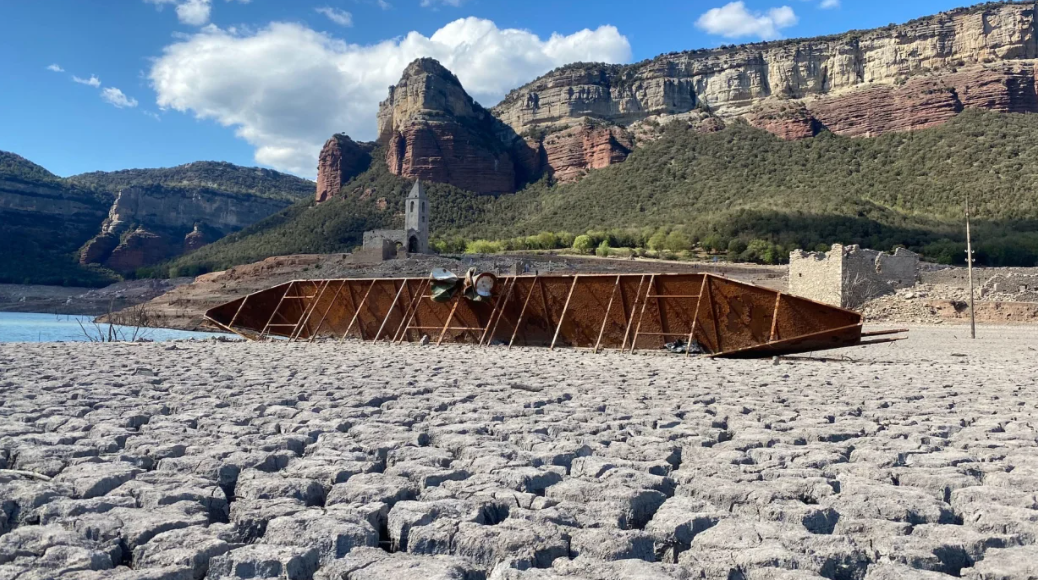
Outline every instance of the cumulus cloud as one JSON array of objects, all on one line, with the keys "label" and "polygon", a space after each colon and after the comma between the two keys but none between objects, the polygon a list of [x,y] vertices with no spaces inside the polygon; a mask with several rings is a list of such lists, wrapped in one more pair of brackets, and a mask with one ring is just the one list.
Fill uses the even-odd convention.
[{"label": "cumulus cloud", "polygon": [[105,101],[118,108],[133,108],[138,105],[138,101],[135,99],[127,97],[120,89],[113,87],[106,87],[101,92],[101,98]]},{"label": "cumulus cloud", "polygon": [[94,87],[100,87],[101,83],[99,79],[96,75],[92,75],[87,79],[86,79],[73,75],[72,79],[74,82]]},{"label": "cumulus cloud", "polygon": [[819,7],[823,9],[829,9],[836,8],[840,7],[840,0],[822,0]]},{"label": "cumulus cloud", "polygon": [[719,8],[714,8],[701,15],[696,23],[697,27],[711,34],[723,36],[727,38],[756,37],[767,40],[780,37],[780,30],[797,24],[798,19],[791,7],[785,6],[770,9],[765,12],[751,11],[746,8],[744,2],[740,0],[728,4]]},{"label": "cumulus cloud", "polygon": [[345,27],[349,27],[353,25],[352,14],[341,9],[325,6],[327,7],[320,7],[315,9],[315,11],[325,16],[334,23]]},{"label": "cumulus cloud", "polygon": [[256,162],[313,178],[320,146],[333,132],[344,131],[359,140],[375,139],[377,104],[387,96],[387,86],[396,83],[407,64],[419,57],[435,57],[458,76],[469,93],[484,105],[495,104],[508,91],[562,64],[578,61],[628,62],[632,57],[629,42],[615,27],[607,26],[566,35],[555,33],[545,40],[528,31],[498,28],[492,21],[472,17],[451,22],[428,37],[417,32],[371,45],[349,44],[296,23],[275,23],[254,32],[235,32],[211,26],[166,47],[148,73],[160,107],[185,112],[235,128],[236,134],[254,146]]},{"label": "cumulus cloud", "polygon": [[421,0],[420,4],[422,8],[423,7],[433,7],[439,5],[443,5],[455,7],[459,7],[462,3],[463,0]]},{"label": "cumulus cloud", "polygon": [[61,72],[65,72],[63,68],[60,65],[56,64],[52,64],[45,68],[47,69],[47,70],[60,73]]}]

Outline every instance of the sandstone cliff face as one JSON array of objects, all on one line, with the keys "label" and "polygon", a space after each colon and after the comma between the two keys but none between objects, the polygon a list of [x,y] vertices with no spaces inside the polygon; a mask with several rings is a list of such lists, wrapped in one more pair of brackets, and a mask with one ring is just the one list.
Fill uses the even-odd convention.
[{"label": "sandstone cliff face", "polygon": [[178,254],[180,246],[165,236],[151,232],[139,227],[124,238],[105,259],[104,264],[108,267],[118,272],[132,272],[141,267],[157,263]]},{"label": "sandstone cliff face", "polygon": [[[492,111],[519,134],[538,126],[578,123],[582,117],[589,116],[624,125],[652,116],[687,112],[698,106],[708,108],[722,118],[741,116],[784,137],[801,138],[809,132],[810,121],[804,116],[792,119],[753,118],[753,111],[791,100],[805,104],[821,122],[830,119],[838,133],[864,135],[928,126],[942,121],[957,109],[971,106],[1023,112],[1038,112],[1031,102],[1035,83],[1034,66],[1038,53],[1034,3],[988,5],[944,13],[898,26],[839,36],[670,54],[630,66],[576,64],[558,69],[512,92]],[[920,106],[923,111],[918,119],[896,110],[903,106]],[[914,77],[933,77],[909,87]],[[865,113],[848,110],[864,106]],[[947,94],[945,86],[954,90],[954,96]]]},{"label": "sandstone cliff face", "polygon": [[387,166],[392,173],[408,178],[415,178],[451,184],[478,193],[514,192],[516,188],[516,174],[509,143],[498,138],[495,119],[467,95],[456,77],[433,59],[418,59],[406,68],[398,84],[390,88],[388,100],[381,103],[378,116],[379,141],[385,145]]},{"label": "sandstone cliff face", "polygon": [[201,188],[184,189],[154,185],[128,187],[119,193],[111,207],[98,235],[84,246],[80,255],[81,264],[99,263],[121,272],[130,272],[140,267],[154,264],[179,253],[186,246],[196,246],[200,238],[187,239],[201,224],[217,238],[252,224],[286,207],[290,202],[283,200],[228,193]]},{"label": "sandstone cliff face", "polygon": [[369,143],[359,144],[344,134],[336,134],[326,142],[319,156],[317,184],[316,191],[316,202],[320,203],[338,194],[343,184],[369,167],[371,160],[370,150],[374,147]]},{"label": "sandstone cliff face", "polygon": [[573,181],[586,174],[588,170],[602,168],[612,164],[622,162],[634,147],[634,140],[630,133],[621,127],[582,125],[547,135],[540,145],[544,152],[544,168],[559,182]]}]

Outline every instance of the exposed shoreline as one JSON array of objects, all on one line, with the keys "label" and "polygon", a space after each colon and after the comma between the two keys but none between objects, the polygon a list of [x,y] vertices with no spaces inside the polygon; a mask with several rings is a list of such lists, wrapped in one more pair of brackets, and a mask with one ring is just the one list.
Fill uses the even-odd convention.
[{"label": "exposed shoreline", "polygon": [[965,327],[912,327],[908,341],[773,360],[740,361],[558,350],[340,343],[0,344],[0,467],[51,479],[0,471],[0,571],[54,574],[80,566],[79,578],[178,578],[182,575],[236,577],[232,570],[264,565],[297,570],[302,578],[331,579],[363,568],[367,578],[489,577],[505,579],[638,578],[684,579],[742,574],[747,578],[823,578],[921,577],[922,570],[982,579],[990,569],[1021,578],[1038,557],[1038,466],[1037,327],[980,327],[974,342]]}]

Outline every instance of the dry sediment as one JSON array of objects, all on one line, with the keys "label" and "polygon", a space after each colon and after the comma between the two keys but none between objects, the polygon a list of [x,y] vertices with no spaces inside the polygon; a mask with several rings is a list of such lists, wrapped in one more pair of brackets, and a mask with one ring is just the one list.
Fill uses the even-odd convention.
[{"label": "dry sediment", "polygon": [[566,578],[868,578],[1029,578],[1038,574],[1038,432],[1035,427],[1038,329],[981,327],[981,340],[967,341],[961,328],[915,328],[906,342],[776,361],[687,360],[679,356],[592,355],[583,352],[417,345],[238,343],[0,345],[0,469],[33,472],[51,481],[0,471],[0,578],[415,578],[547,580]]}]

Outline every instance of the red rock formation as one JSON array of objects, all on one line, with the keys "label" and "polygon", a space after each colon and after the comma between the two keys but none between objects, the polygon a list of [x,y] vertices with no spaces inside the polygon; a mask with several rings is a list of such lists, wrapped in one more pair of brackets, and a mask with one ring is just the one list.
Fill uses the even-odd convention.
[{"label": "red rock formation", "polygon": [[358,144],[345,134],[336,134],[326,142],[320,154],[319,160],[316,193],[316,202],[320,203],[338,194],[342,185],[353,177],[366,170],[371,163],[370,144]]},{"label": "red rock formation", "polygon": [[79,260],[81,264],[99,263],[109,256],[114,249],[119,245],[119,239],[117,235],[109,234],[97,235],[85,244],[81,251]]},{"label": "red rock formation", "polygon": [[1038,95],[1036,95],[1036,75],[1034,69],[1010,66],[989,67],[978,70],[964,71],[949,75],[945,80],[946,84],[954,88],[959,99],[964,107],[987,109],[1002,112],[1015,112],[1019,113],[1038,112]]},{"label": "red rock formation", "polygon": [[543,142],[548,171],[560,182],[575,181],[589,170],[601,168],[624,161],[634,145],[633,140],[627,131],[619,127],[596,127],[588,125],[583,125],[547,135]]},{"label": "red rock formation", "polygon": [[499,193],[515,191],[515,170],[510,156],[495,143],[488,146],[486,136],[480,135],[457,122],[450,121],[440,122],[417,121],[408,125],[390,139],[386,151],[386,161],[390,172],[403,177],[450,184],[460,188],[478,193]]},{"label": "red rock formation", "polygon": [[817,134],[818,124],[804,106],[797,104],[790,103],[780,106],[765,107],[748,115],[748,120],[751,125],[769,132],[784,140],[798,140],[812,137]]},{"label": "red rock formation", "polygon": [[380,141],[386,145],[386,162],[390,171],[405,178],[447,183],[476,193],[495,193],[514,192],[516,188],[516,172],[509,150],[509,139],[499,139],[496,132],[500,124],[466,93],[455,76],[433,59],[420,59],[411,63],[405,70],[398,84],[390,88],[388,99],[380,104],[378,119]]},{"label": "red rock formation", "polygon": [[833,133],[851,136],[877,136],[884,133],[922,129],[942,124],[956,115],[963,109],[954,89],[947,86],[938,78],[919,78],[910,80],[902,87],[880,86],[818,101],[810,105],[810,113]]},{"label": "red rock formation", "polygon": [[213,240],[198,228],[197,223],[192,231],[185,236],[183,243],[183,253],[194,251],[209,243]]},{"label": "red rock formation", "polygon": [[112,252],[103,264],[109,268],[122,273],[132,272],[141,267],[159,262],[175,254],[174,250],[166,239],[161,236],[143,229],[139,228],[128,235],[124,239]]}]

